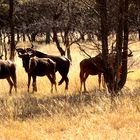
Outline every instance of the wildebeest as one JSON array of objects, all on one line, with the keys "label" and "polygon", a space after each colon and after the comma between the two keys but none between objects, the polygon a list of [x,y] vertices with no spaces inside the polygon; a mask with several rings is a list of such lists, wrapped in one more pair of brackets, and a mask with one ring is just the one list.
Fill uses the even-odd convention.
[{"label": "wildebeest", "polygon": [[103,55],[99,54],[96,56],[91,58],[83,59],[80,63],[80,85],[81,83],[80,87],[80,91],[82,91],[82,84],[84,87],[84,91],[86,91],[86,83],[85,85],[86,79],[87,79],[89,75],[98,75],[99,79],[98,77],[99,85],[99,89],[100,87],[101,79],[101,75],[103,72],[104,71],[103,66],[102,56]]},{"label": "wildebeest", "polygon": [[14,86],[16,92],[17,92],[17,88],[16,73],[16,67],[14,63],[15,62],[13,62],[9,60],[0,60],[0,79],[6,79],[8,82],[10,86],[9,94],[11,94],[13,86]]},{"label": "wildebeest", "polygon": [[[98,77],[99,84],[99,88],[100,90],[101,78],[102,73],[103,75],[104,70],[104,66],[103,57],[101,53],[100,53],[94,57],[89,58],[85,59],[83,59],[80,63],[80,85],[81,83],[80,87],[80,91],[82,91],[82,84],[84,87],[84,91],[86,91],[86,87],[85,83],[87,78],[88,78],[89,75],[98,75],[99,79]],[[110,68],[114,68],[115,64],[115,59],[116,53],[112,53],[114,52],[110,53],[108,57]],[[120,65],[117,72],[117,78],[119,82],[122,72],[122,65]],[[133,55],[131,50],[129,48],[130,54],[129,52],[128,57],[132,57]]]},{"label": "wildebeest", "polygon": [[67,76],[69,71],[70,65],[70,60],[64,56],[59,56],[49,55],[33,49],[31,48],[24,49],[20,48],[19,48],[16,49],[19,55],[21,53],[22,54],[26,52],[31,53],[33,55],[38,57],[39,58],[49,58],[53,60],[55,63],[56,61],[56,72],[58,71],[62,77],[60,81],[59,80],[59,85],[61,85],[65,80],[66,85],[65,88],[67,91],[69,82],[68,76]]},{"label": "wildebeest", "polygon": [[31,78],[32,76],[33,82],[32,87],[33,85],[33,92],[36,91],[37,91],[36,81],[36,77],[39,76],[47,76],[51,83],[51,93],[53,90],[53,85],[55,85],[55,90],[56,88],[56,77],[55,75],[56,63],[52,60],[48,58],[41,58],[35,57],[31,57],[30,54],[26,53],[22,54],[20,54],[19,57],[22,58],[23,66],[25,69],[25,70],[28,74],[28,93],[29,91],[29,90]]}]

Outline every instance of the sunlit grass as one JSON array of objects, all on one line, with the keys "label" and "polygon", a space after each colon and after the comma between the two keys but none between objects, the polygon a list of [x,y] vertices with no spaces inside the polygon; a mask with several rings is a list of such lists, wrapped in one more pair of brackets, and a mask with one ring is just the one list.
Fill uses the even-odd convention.
[{"label": "sunlit grass", "polygon": [[[17,94],[13,91],[12,97],[8,95],[9,86],[6,80],[0,80],[0,140],[58,140],[62,139],[71,140],[77,140],[81,139],[88,140],[109,140],[123,140],[125,139],[136,140],[140,138],[140,94],[140,90],[139,85],[140,79],[139,75],[140,75],[139,65],[133,66],[131,68],[134,72],[128,74],[127,82],[119,97],[115,100],[117,105],[112,109],[109,95],[107,92],[98,90],[98,76],[89,76],[86,83],[87,87],[88,93],[80,93],[79,90],[80,85],[79,72],[79,62],[85,57],[79,53],[79,51],[76,45],[73,45],[71,49],[72,60],[72,64],[70,67],[70,71],[68,76],[70,80],[69,89],[66,93],[65,89],[65,82],[61,86],[57,86],[59,92],[50,93],[50,83],[47,77],[38,77],[37,82],[38,92],[32,94],[32,83],[30,86],[30,93],[27,93],[27,75],[24,70],[22,66],[22,62],[17,55],[15,61],[17,68],[17,74],[18,90]],[[55,45],[39,45],[38,50],[51,54],[60,55]],[[140,46],[140,42],[136,42],[130,46],[132,50],[137,50],[137,52],[134,52],[133,60],[137,59],[139,58],[140,50],[138,47]],[[31,44],[24,44],[22,43],[18,45],[21,47],[27,47]],[[57,84],[61,78],[61,77],[57,71]]]}]

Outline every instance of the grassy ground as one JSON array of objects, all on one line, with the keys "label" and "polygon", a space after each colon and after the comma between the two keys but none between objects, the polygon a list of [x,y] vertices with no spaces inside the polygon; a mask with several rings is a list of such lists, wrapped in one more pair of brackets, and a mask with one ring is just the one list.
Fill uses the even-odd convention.
[{"label": "grassy ground", "polygon": [[[70,83],[69,86],[69,91],[65,92],[64,90],[65,84],[58,86],[58,93],[50,94],[50,83],[46,77],[38,78],[37,80],[38,92],[34,94],[27,93],[27,75],[23,69],[21,60],[16,56],[17,73],[18,83],[18,93],[10,96],[8,94],[9,87],[7,81],[3,80],[0,81],[1,88],[0,89],[0,140],[58,140],[62,139],[69,140],[80,140],[78,139],[87,140],[122,140],[127,139],[132,140],[136,140],[140,139],[140,89],[139,85],[140,79],[139,75],[140,73],[139,67],[140,53],[139,45],[140,47],[140,42],[136,42],[135,44],[131,44],[130,48],[135,51],[133,52],[134,56],[128,61],[131,66],[129,70],[134,72],[128,74],[128,77],[126,85],[122,91],[120,95],[116,100],[116,106],[113,108],[111,108],[110,99],[109,95],[104,91],[99,91],[98,88],[97,76],[90,76],[87,81],[87,88],[90,93],[79,94],[79,63],[84,57],[79,51],[76,46],[72,46],[72,57],[73,59],[69,74]],[[40,45],[39,50],[53,54],[59,55],[58,51],[56,50],[54,45],[47,46],[43,45]],[[57,82],[61,79],[57,72]],[[18,45],[26,48],[26,44],[21,44]],[[133,61],[135,63],[132,65]]]}]

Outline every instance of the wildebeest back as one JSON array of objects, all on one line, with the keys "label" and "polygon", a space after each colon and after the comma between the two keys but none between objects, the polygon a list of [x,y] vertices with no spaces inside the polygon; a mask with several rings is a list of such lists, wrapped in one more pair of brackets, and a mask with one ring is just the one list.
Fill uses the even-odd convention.
[{"label": "wildebeest back", "polygon": [[29,66],[30,71],[29,71],[32,75],[43,76],[47,74],[47,73],[51,73],[53,69],[55,70],[54,66],[56,65],[55,62],[54,63],[51,59],[47,58],[38,58],[34,57],[30,59]]}]

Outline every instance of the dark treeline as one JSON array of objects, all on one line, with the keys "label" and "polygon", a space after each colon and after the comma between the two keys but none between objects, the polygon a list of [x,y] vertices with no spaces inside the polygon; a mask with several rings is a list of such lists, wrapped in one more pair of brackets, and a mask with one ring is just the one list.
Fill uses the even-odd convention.
[{"label": "dark treeline", "polygon": [[[58,33],[62,34],[61,35],[61,39],[68,50],[70,45],[74,42],[82,41],[87,40],[92,40],[96,36],[100,41],[101,37],[101,29],[100,14],[98,2],[95,0],[85,0],[87,1],[79,0],[47,0],[49,1],[43,0],[12,0],[14,8],[13,14],[13,18],[11,13],[10,6],[12,2],[9,0],[0,0],[0,33],[8,37],[10,43],[10,34],[11,20],[13,21],[15,33],[16,41],[26,41],[26,35],[31,42],[36,41],[36,35],[42,35],[46,37],[44,41],[47,43],[54,42],[60,51],[61,55],[65,55],[65,51],[61,48],[60,41],[58,37]],[[130,32],[140,32],[139,26],[140,22],[139,23],[140,17],[140,5],[138,0],[131,0],[129,7],[129,14]],[[108,35],[109,35],[115,32],[118,24],[117,21],[118,1],[114,0],[107,1],[107,6],[108,18],[107,25],[109,25],[108,31]]]},{"label": "dark treeline", "polygon": [[[14,59],[14,52],[18,41],[26,41],[27,37],[31,42],[37,41],[37,36],[44,36],[45,38],[43,41],[48,44],[51,42],[55,43],[61,55],[67,55],[69,59],[71,59],[70,50],[70,46],[74,43],[84,42],[88,41],[92,41],[96,40],[101,42],[101,51],[105,60],[105,69],[108,74],[108,52],[109,54],[108,37],[110,35],[114,35],[116,38],[116,43],[115,47],[117,54],[117,56],[115,60],[117,64],[112,73],[113,77],[113,82],[109,78],[105,78],[106,82],[114,83],[112,86],[108,84],[108,88],[112,91],[118,92],[123,86],[126,80],[127,72],[127,63],[123,62],[123,59],[127,59],[127,54],[123,53],[128,51],[128,35],[133,32],[138,34],[140,39],[140,0],[76,0],[0,0],[0,37],[1,53],[5,50],[5,58],[7,58],[7,52],[6,43],[9,43],[10,54],[10,59]],[[124,72],[121,78],[120,82],[115,81],[115,75],[121,63]],[[61,42],[65,47],[64,51],[61,45]],[[5,39],[8,38],[8,41]],[[104,76],[106,77],[106,73]]]}]

